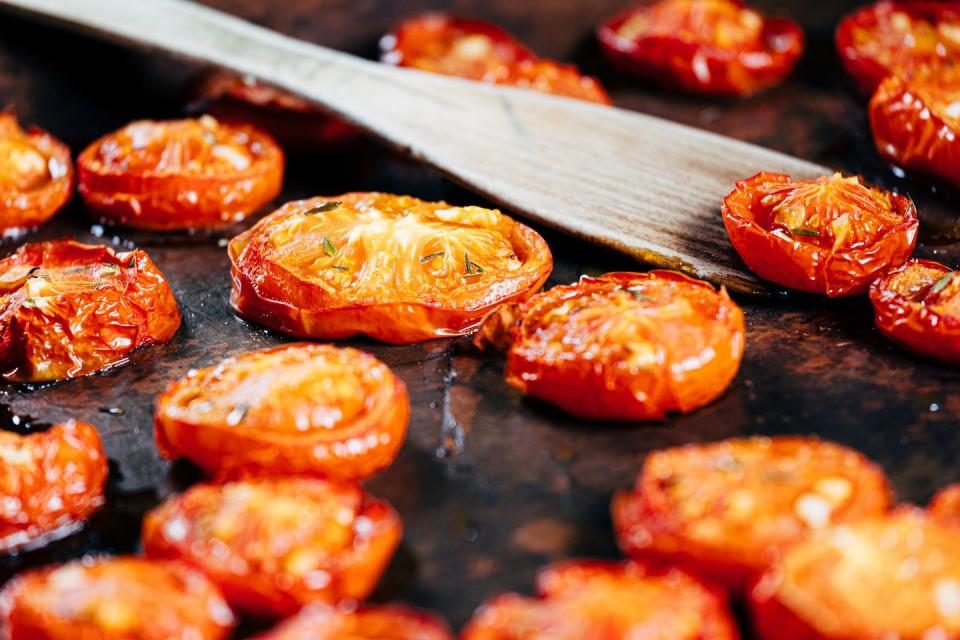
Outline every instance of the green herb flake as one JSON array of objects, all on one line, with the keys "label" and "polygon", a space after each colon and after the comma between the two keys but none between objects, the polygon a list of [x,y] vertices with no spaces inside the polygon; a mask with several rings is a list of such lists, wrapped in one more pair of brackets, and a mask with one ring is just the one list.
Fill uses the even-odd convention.
[{"label": "green herb flake", "polygon": [[334,269],[340,271],[349,272],[350,270],[348,267],[340,265],[332,265],[328,268]]},{"label": "green herb flake", "polygon": [[35,300],[31,298],[26,298],[28,299],[25,299],[22,306],[26,308],[34,308],[37,306]]},{"label": "green herb flake", "polygon": [[637,287],[630,287],[625,290],[637,301],[652,301],[653,298],[643,293],[641,288]]},{"label": "green herb flake", "polygon": [[951,272],[946,274],[937,281],[932,287],[930,291],[935,294],[940,292],[948,286],[953,278],[954,272]]},{"label": "green herb flake", "polygon": [[319,213],[328,212],[334,210],[338,208],[342,205],[342,201],[332,201],[330,202],[326,202],[322,204],[312,208],[304,212],[304,215],[314,215]]},{"label": "green herb flake", "polygon": [[791,234],[795,236],[820,237],[820,232],[816,230],[812,229],[804,228],[795,228],[790,230]]},{"label": "green herb flake", "polygon": [[484,269],[478,264],[472,261],[466,252],[464,255],[464,275],[467,277],[473,277],[483,273]]},{"label": "green herb flake", "polygon": [[440,251],[442,252],[438,252],[426,255],[420,258],[419,262],[422,264],[429,262],[434,259],[445,255],[445,252]]},{"label": "green herb flake", "polygon": [[132,255],[129,261],[126,266],[126,268],[131,269],[135,267],[136,265],[136,257]]},{"label": "green herb flake", "polygon": [[323,249],[326,255],[330,257],[335,257],[337,254],[337,250],[335,246],[331,240],[327,236],[323,236]]}]

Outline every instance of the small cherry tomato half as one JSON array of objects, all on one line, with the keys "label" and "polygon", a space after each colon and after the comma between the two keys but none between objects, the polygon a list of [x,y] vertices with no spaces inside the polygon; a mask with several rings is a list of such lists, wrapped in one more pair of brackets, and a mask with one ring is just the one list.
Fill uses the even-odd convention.
[{"label": "small cherry tomato half", "polygon": [[263,478],[217,484],[197,484],[181,495],[173,497],[146,515],[143,526],[144,550],[148,557],[180,559],[200,569],[222,589],[229,603],[252,615],[281,617],[291,615],[309,602],[333,603],[345,600],[363,600],[373,591],[401,538],[401,521],[390,506],[353,485],[340,485],[309,477]]},{"label": "small cherry tomato half", "polygon": [[619,563],[572,561],[550,566],[539,574],[537,582],[538,599],[509,593],[496,597],[481,607],[462,633],[461,640],[527,640],[535,638],[549,638],[553,640],[620,640],[628,638],[640,638],[680,640],[738,640],[739,634],[730,614],[725,597],[721,592],[676,569],[657,570],[632,562]]},{"label": "small cherry tomato half", "polygon": [[12,113],[0,112],[0,233],[33,228],[47,221],[69,201],[73,184],[73,167],[69,149],[53,136],[37,128],[23,131]]},{"label": "small cherry tomato half", "polygon": [[836,39],[837,48],[844,66],[864,94],[871,95],[883,79],[891,75],[909,78],[919,70],[947,67],[960,56],[960,9],[955,2],[920,1],[906,2],[880,2],[860,8],[843,19],[837,28]]},{"label": "small cherry tomato half", "polygon": [[908,82],[893,75],[882,82],[870,102],[869,115],[876,148],[882,157],[904,169],[947,182],[955,188],[960,189],[960,66],[933,72],[921,72]]},{"label": "small cherry tomato half", "polygon": [[747,96],[779,84],[791,71],[803,53],[804,37],[802,29],[790,19],[767,18],[736,0],[660,0],[630,9],[599,25],[598,36],[607,57],[616,65],[630,73],[691,92],[713,95]]},{"label": "small cherry tomato half", "polygon": [[169,284],[145,252],[140,250],[118,253],[104,245],[85,245],[69,239],[27,244],[0,261],[0,366],[6,379],[25,382],[70,379],[96,372],[125,362],[132,351],[141,346],[168,341],[180,326],[181,316]]},{"label": "small cherry tomato half", "polygon": [[285,151],[303,154],[316,153],[346,146],[361,139],[361,132],[340,119],[327,115],[302,98],[260,83],[250,76],[240,76],[219,70],[206,73],[193,83],[188,108],[190,112],[210,114],[223,123],[238,126],[248,123],[270,134]]},{"label": "small cherry tomato half", "polygon": [[22,573],[9,582],[0,594],[0,639],[9,640],[223,640],[229,637],[234,621],[232,612],[214,585],[198,572],[178,562],[159,562],[130,557],[79,560],[63,565]]},{"label": "small cherry tomato half", "polygon": [[359,480],[370,476],[390,465],[404,441],[409,415],[409,401],[404,383],[374,356],[353,349],[313,344],[294,344],[248,353],[221,362],[215,367],[194,371],[168,387],[156,402],[155,431],[158,447],[165,458],[188,457],[209,473],[243,471],[271,473],[316,474],[340,480]]},{"label": "small cherry tomato half", "polygon": [[74,532],[104,503],[104,486],[108,473],[108,462],[96,429],[88,423],[72,421],[56,425],[46,431],[25,435],[0,430],[0,503],[0,553],[7,553],[29,547],[36,547]]},{"label": "small cherry tomato half", "polygon": [[577,284],[556,287],[532,298],[514,310],[499,310],[490,316],[476,341],[482,348],[485,342],[508,344],[506,382],[530,395],[553,403],[576,416],[604,419],[641,420],[660,419],[668,412],[688,413],[721,396],[736,375],[743,354],[745,326],[743,312],[723,290],[673,271],[652,271],[648,273],[610,273],[596,278],[584,277]]},{"label": "small cherry tomato half", "polygon": [[960,278],[957,273],[938,263],[925,260],[912,260],[900,267],[893,269],[874,282],[870,290],[870,298],[874,307],[876,327],[886,336],[909,350],[922,355],[947,362],[960,363]]},{"label": "small cherry tomato half", "polygon": [[147,230],[205,229],[225,226],[244,219],[276,197],[281,189],[284,164],[283,152],[268,135],[250,126],[232,126],[221,123],[210,115],[198,119],[135,122],[94,142],[78,157],[78,190],[88,206],[106,221]]},{"label": "small cherry tomato half", "polygon": [[274,629],[256,637],[255,640],[354,640],[453,640],[453,635],[446,623],[435,616],[403,606],[395,605],[362,608],[354,610],[318,605],[310,605]]},{"label": "small cherry tomato half", "polygon": [[960,636],[960,539],[955,530],[941,525],[914,508],[902,508],[888,516],[830,528],[790,548],[781,559],[768,568],[751,591],[751,608],[759,640],[957,640]]},{"label": "small cherry tomato half", "polygon": [[540,58],[500,27],[483,21],[433,13],[412,17],[398,24],[392,32],[381,39],[382,62],[441,74],[496,84],[525,88],[547,93],[603,104],[611,104],[610,98],[597,80],[580,74],[576,67]]},{"label": "small cherry tomato half", "polygon": [[316,198],[288,203],[229,242],[233,284],[231,301],[239,316],[283,333],[303,337],[335,339],[362,333],[392,343],[408,343],[475,332],[485,315],[501,303],[528,298],[541,287],[552,269],[552,255],[541,235],[495,210],[426,202],[411,197],[374,193],[352,193],[332,198]]},{"label": "small cherry tomato half", "polygon": [[933,518],[942,523],[958,528],[960,528],[960,484],[954,484],[943,489],[936,494],[931,502],[928,510],[931,514]]},{"label": "small cherry tomato half", "polygon": [[722,202],[723,219],[733,247],[751,270],[762,278],[789,288],[834,297],[863,294],[875,278],[888,269],[902,264],[910,257],[916,242],[918,220],[916,208],[909,198],[862,184],[858,178],[836,174],[811,180],[794,180],[783,174],[762,173],[740,182]]},{"label": "small cherry tomato half", "polygon": [[687,446],[654,452],[647,457],[633,491],[616,494],[611,508],[620,547],[631,557],[669,562],[716,581],[736,592],[743,592],[752,578],[781,552],[783,548],[826,526],[882,515],[890,508],[891,492],[882,470],[852,449],[813,438],[785,437],[772,439],[756,438]]}]

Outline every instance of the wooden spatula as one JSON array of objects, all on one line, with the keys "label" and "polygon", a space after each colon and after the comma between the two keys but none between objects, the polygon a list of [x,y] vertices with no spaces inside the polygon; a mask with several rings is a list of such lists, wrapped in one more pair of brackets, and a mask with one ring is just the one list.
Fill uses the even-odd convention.
[{"label": "wooden spatula", "polygon": [[649,116],[518,89],[501,88],[374,63],[287,37],[185,0],[0,0],[0,7],[7,6],[116,39],[169,52],[245,74],[304,97],[512,211],[633,256],[646,263],[679,269],[743,292],[762,291],[765,285],[747,271],[729,245],[719,212],[719,202],[737,180],[767,169],[809,178],[828,169],[772,151]]}]

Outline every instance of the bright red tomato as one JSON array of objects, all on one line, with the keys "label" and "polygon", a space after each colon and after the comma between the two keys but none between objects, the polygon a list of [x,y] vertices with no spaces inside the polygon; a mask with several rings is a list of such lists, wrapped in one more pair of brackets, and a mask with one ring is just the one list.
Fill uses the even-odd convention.
[{"label": "bright red tomato", "polygon": [[0,639],[9,640],[223,640],[229,637],[234,621],[232,612],[214,585],[196,571],[178,562],[158,562],[129,557],[86,559],[55,567],[26,572],[10,581],[0,594]]},{"label": "bright red tomato", "polygon": [[15,116],[8,112],[0,112],[0,233],[33,228],[45,222],[64,206],[70,198],[73,184],[73,167],[69,149],[54,137],[39,129],[33,128],[25,132],[19,126]]},{"label": "bright red tomato", "polygon": [[0,553],[8,553],[26,547],[36,547],[76,531],[104,502],[104,486],[108,473],[108,462],[96,429],[88,423],[71,421],[54,426],[46,431],[23,436],[12,432],[0,431],[0,502]]},{"label": "bright red tomato", "polygon": [[733,246],[750,269],[762,278],[793,289],[835,297],[864,294],[872,281],[889,268],[898,266],[908,259],[916,243],[918,220],[916,208],[909,198],[864,185],[857,177],[846,178],[838,174],[807,180],[794,180],[783,174],[762,173],[740,182],[722,202],[723,219]]},{"label": "bright red tomato", "polygon": [[144,552],[151,557],[180,559],[199,568],[222,589],[228,601],[242,611],[261,616],[290,616],[307,603],[365,599],[374,589],[401,538],[401,520],[387,503],[377,500],[355,485],[341,485],[306,477],[252,479],[222,484],[198,484],[147,514],[143,527]]},{"label": "bright red tomato", "polygon": [[794,546],[766,571],[751,593],[751,607],[759,640],[958,640],[960,635],[960,537],[955,530],[938,524],[919,510],[904,508],[891,515],[832,528]]},{"label": "bright red tomato", "polygon": [[453,640],[453,635],[446,623],[435,616],[399,605],[391,605],[356,609],[346,608],[338,609],[326,606],[311,605],[305,608],[298,614],[267,633],[257,636],[256,640]]},{"label": "bright red tomato", "polygon": [[441,74],[498,84],[525,88],[602,104],[610,104],[610,98],[597,80],[581,75],[575,67],[539,58],[500,27],[483,21],[456,17],[443,14],[427,14],[406,19],[381,40],[382,58],[384,62]]},{"label": "bright red tomato", "polygon": [[793,20],[767,18],[736,0],[660,0],[632,8],[599,25],[598,36],[606,54],[612,62],[628,72],[658,81],[665,85],[704,94],[746,96],[779,84],[791,71],[803,53],[805,35]]},{"label": "bright red tomato", "polygon": [[496,597],[480,608],[461,635],[462,640],[618,640],[629,639],[710,640],[738,640],[739,634],[728,609],[725,596],[677,569],[658,571],[636,563],[566,562],[549,567],[539,575],[537,583],[538,599],[509,593]]},{"label": "bright red tomato", "polygon": [[896,2],[883,1],[860,8],[841,21],[836,32],[836,45],[844,65],[861,90],[868,95],[872,94],[882,80],[891,75],[909,78],[922,69],[941,68],[952,64],[960,54],[960,9],[955,2],[920,1]]},{"label": "bright red tomato", "polygon": [[292,344],[249,353],[225,360],[214,367],[195,371],[169,386],[156,402],[155,433],[159,450],[168,458],[187,457],[211,474],[250,471],[271,473],[316,474],[342,480],[356,480],[368,477],[390,465],[404,441],[409,415],[409,402],[405,386],[384,364],[371,355],[352,349],[313,344]]},{"label": "bright red tomato", "polygon": [[943,489],[936,494],[930,504],[929,510],[933,518],[945,524],[958,528],[960,528],[960,483],[949,486]]},{"label": "bright red tomato", "polygon": [[275,198],[281,190],[284,163],[283,152],[268,135],[252,127],[225,125],[208,115],[197,119],[160,122],[150,121],[135,122],[98,140],[85,149],[78,158],[78,189],[88,206],[109,222],[151,230],[194,229],[221,227],[244,219]]},{"label": "bright red tomato", "polygon": [[332,198],[318,198],[288,203],[230,242],[233,284],[231,302],[239,315],[264,326],[293,336],[335,339],[362,333],[386,342],[407,343],[472,333],[493,308],[508,301],[525,299],[540,289],[552,269],[552,255],[540,234],[495,210],[426,202],[411,197],[374,193],[352,193]]},{"label": "bright red tomato", "polygon": [[5,378],[17,381],[47,381],[73,378],[93,373],[123,363],[134,349],[149,344],[167,342],[181,323],[181,316],[169,285],[147,254],[140,250],[116,253],[108,246],[88,245],[69,240],[25,244],[13,254],[0,261],[0,364]]},{"label": "bright red tomato", "polygon": [[660,419],[668,412],[690,412],[712,401],[724,392],[737,373],[744,348],[744,317],[740,308],[728,298],[726,291],[675,272],[653,271],[646,273],[612,273],[596,278],[584,277],[575,285],[554,287],[514,309],[502,309],[490,316],[477,341],[481,347],[488,343],[508,345],[506,375],[507,382],[530,395],[554,403],[570,413],[589,418],[635,420]]},{"label": "bright red tomato", "polygon": [[759,438],[687,446],[655,452],[648,456],[633,491],[618,494],[613,501],[612,512],[620,546],[629,556],[676,564],[721,583],[737,592],[743,592],[751,579],[789,545],[830,524],[850,522],[884,514],[890,506],[891,491],[882,470],[854,450],[813,438],[786,437],[773,439]]}]

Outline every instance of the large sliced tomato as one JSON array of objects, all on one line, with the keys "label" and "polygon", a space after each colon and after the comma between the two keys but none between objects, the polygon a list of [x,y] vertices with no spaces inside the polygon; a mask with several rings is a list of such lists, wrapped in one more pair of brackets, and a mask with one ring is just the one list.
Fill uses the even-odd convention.
[{"label": "large sliced tomato", "polygon": [[647,273],[611,273],[597,278],[583,277],[578,284],[556,287],[532,298],[518,308],[501,310],[490,316],[477,341],[482,346],[489,341],[509,346],[505,378],[510,384],[535,397],[547,400],[578,416],[606,419],[644,420],[661,418],[669,411],[689,412],[714,400],[724,392],[737,373],[744,348],[744,315],[723,289],[718,292],[710,285],[675,272],[655,271]]},{"label": "large sliced tomato", "polygon": [[740,182],[722,202],[723,220],[734,248],[750,269],[762,278],[790,288],[835,297],[863,294],[874,279],[886,270],[904,263],[913,251],[918,227],[917,211],[910,198],[863,185],[857,177],[846,178],[838,174],[810,180],[794,180],[783,174],[762,173]]},{"label": "large sliced tomato", "polygon": [[720,592],[675,569],[658,571],[636,563],[568,562],[550,566],[539,575],[537,583],[538,599],[506,593],[493,599],[480,608],[461,636],[461,640],[586,640],[662,639],[677,640],[737,640],[739,635],[730,615],[725,598]]},{"label": "large sliced tomato", "polygon": [[401,522],[392,508],[353,485],[341,485],[306,477],[252,479],[222,484],[197,484],[182,495],[172,498],[145,516],[143,528],[144,551],[148,556],[181,559],[197,567],[221,587],[228,601],[242,611],[263,616],[289,616],[308,603],[364,599],[372,592],[401,538]]},{"label": "large sliced tomato", "polygon": [[872,284],[869,296],[874,307],[876,325],[884,335],[908,349],[922,355],[949,362],[960,362],[960,277],[944,265],[926,260],[912,260],[901,267],[891,270]]},{"label": "large sliced tomato", "polygon": [[929,510],[933,517],[942,523],[947,524],[956,528],[960,528],[960,484],[953,484],[943,489],[936,494],[930,504]]},{"label": "large sliced tomato", "polygon": [[955,530],[939,525],[919,510],[904,508],[889,516],[831,528],[793,547],[764,573],[750,595],[753,615],[760,640],[956,640],[960,637],[960,537]]},{"label": "large sliced tomato", "polygon": [[328,606],[312,605],[305,608],[297,615],[267,633],[257,636],[256,640],[453,640],[453,635],[445,622],[430,614],[398,605],[393,605],[355,609],[345,608],[338,609]]},{"label": "large sliced tomato", "polygon": [[94,559],[89,558],[63,565],[24,573],[13,579],[0,594],[0,639],[9,640],[221,640],[228,638],[235,621],[231,611],[217,589],[201,574],[178,562],[159,562],[129,557]]},{"label": "large sliced tomato", "polygon": [[71,421],[53,427],[46,431],[23,436],[7,431],[0,432],[0,552],[6,553],[25,547],[34,547],[76,531],[104,502],[104,486],[108,473],[108,462],[96,429],[87,423]]},{"label": "large sliced tomato", "polygon": [[144,251],[116,253],[108,246],[83,244],[70,240],[25,244],[13,254],[0,261],[0,364],[5,378],[18,381],[45,381],[76,378],[125,362],[131,352],[139,346],[169,341],[180,325],[181,316],[169,284]]},{"label": "large sliced tomato", "polygon": [[631,8],[600,25],[598,36],[608,58],[626,71],[674,87],[697,93],[721,95],[749,95],[778,84],[790,73],[805,49],[802,29],[790,19],[770,19],[746,7],[738,0],[661,0]]},{"label": "large sliced tomato", "polygon": [[382,58],[384,62],[441,74],[498,84],[527,88],[543,92],[604,104],[610,104],[610,98],[597,80],[580,74],[576,67],[539,58],[500,27],[483,21],[433,13],[412,17],[398,24],[393,31],[381,40]]},{"label": "large sliced tomato", "polygon": [[78,158],[78,188],[87,205],[107,221],[134,227],[155,230],[214,228],[242,220],[275,198],[281,189],[284,163],[283,152],[268,135],[252,127],[226,125],[209,116],[199,118],[164,122],[146,121],[135,122],[98,140],[85,149]]},{"label": "large sliced tomato", "polygon": [[352,349],[312,344],[278,346],[228,359],[215,367],[199,370],[170,385],[156,402],[155,433],[159,450],[167,457],[187,457],[210,473],[244,470],[273,473],[312,473],[343,480],[363,479],[387,467],[392,462],[404,441],[410,407],[404,384],[381,362],[371,355]]},{"label": "large sliced tomato", "polygon": [[869,113],[874,140],[878,151],[885,159],[901,167],[948,183],[955,188],[960,188],[960,66],[928,72],[919,72],[909,82],[893,75],[882,82],[870,102]]},{"label": "large sliced tomato", "polygon": [[891,493],[883,471],[854,450],[812,438],[756,438],[682,447],[652,453],[647,458],[633,491],[617,494],[611,509],[621,549],[633,557],[674,563],[711,578],[741,593],[751,579],[787,546],[833,523],[851,522],[885,513],[890,505]]},{"label": "large sliced tomato", "polygon": [[527,298],[540,288],[552,269],[552,257],[545,241],[534,231],[495,210],[425,202],[411,197],[374,193],[351,193],[333,198],[317,198],[289,203],[232,240],[229,246],[233,280],[232,305],[242,317],[294,336],[335,339],[361,333],[387,342],[407,343],[474,332],[486,314],[500,303]]},{"label": "large sliced tomato", "polygon": [[33,128],[25,132],[19,126],[15,116],[8,112],[0,112],[0,233],[36,227],[49,219],[66,204],[71,195],[73,183],[73,167],[69,149],[58,140],[42,130]]},{"label": "large sliced tomato", "polygon": [[837,47],[844,65],[864,94],[872,94],[882,80],[891,75],[909,78],[919,70],[945,67],[956,61],[960,55],[960,9],[956,2],[919,1],[895,2],[883,1],[860,8],[841,21],[836,32]]}]

